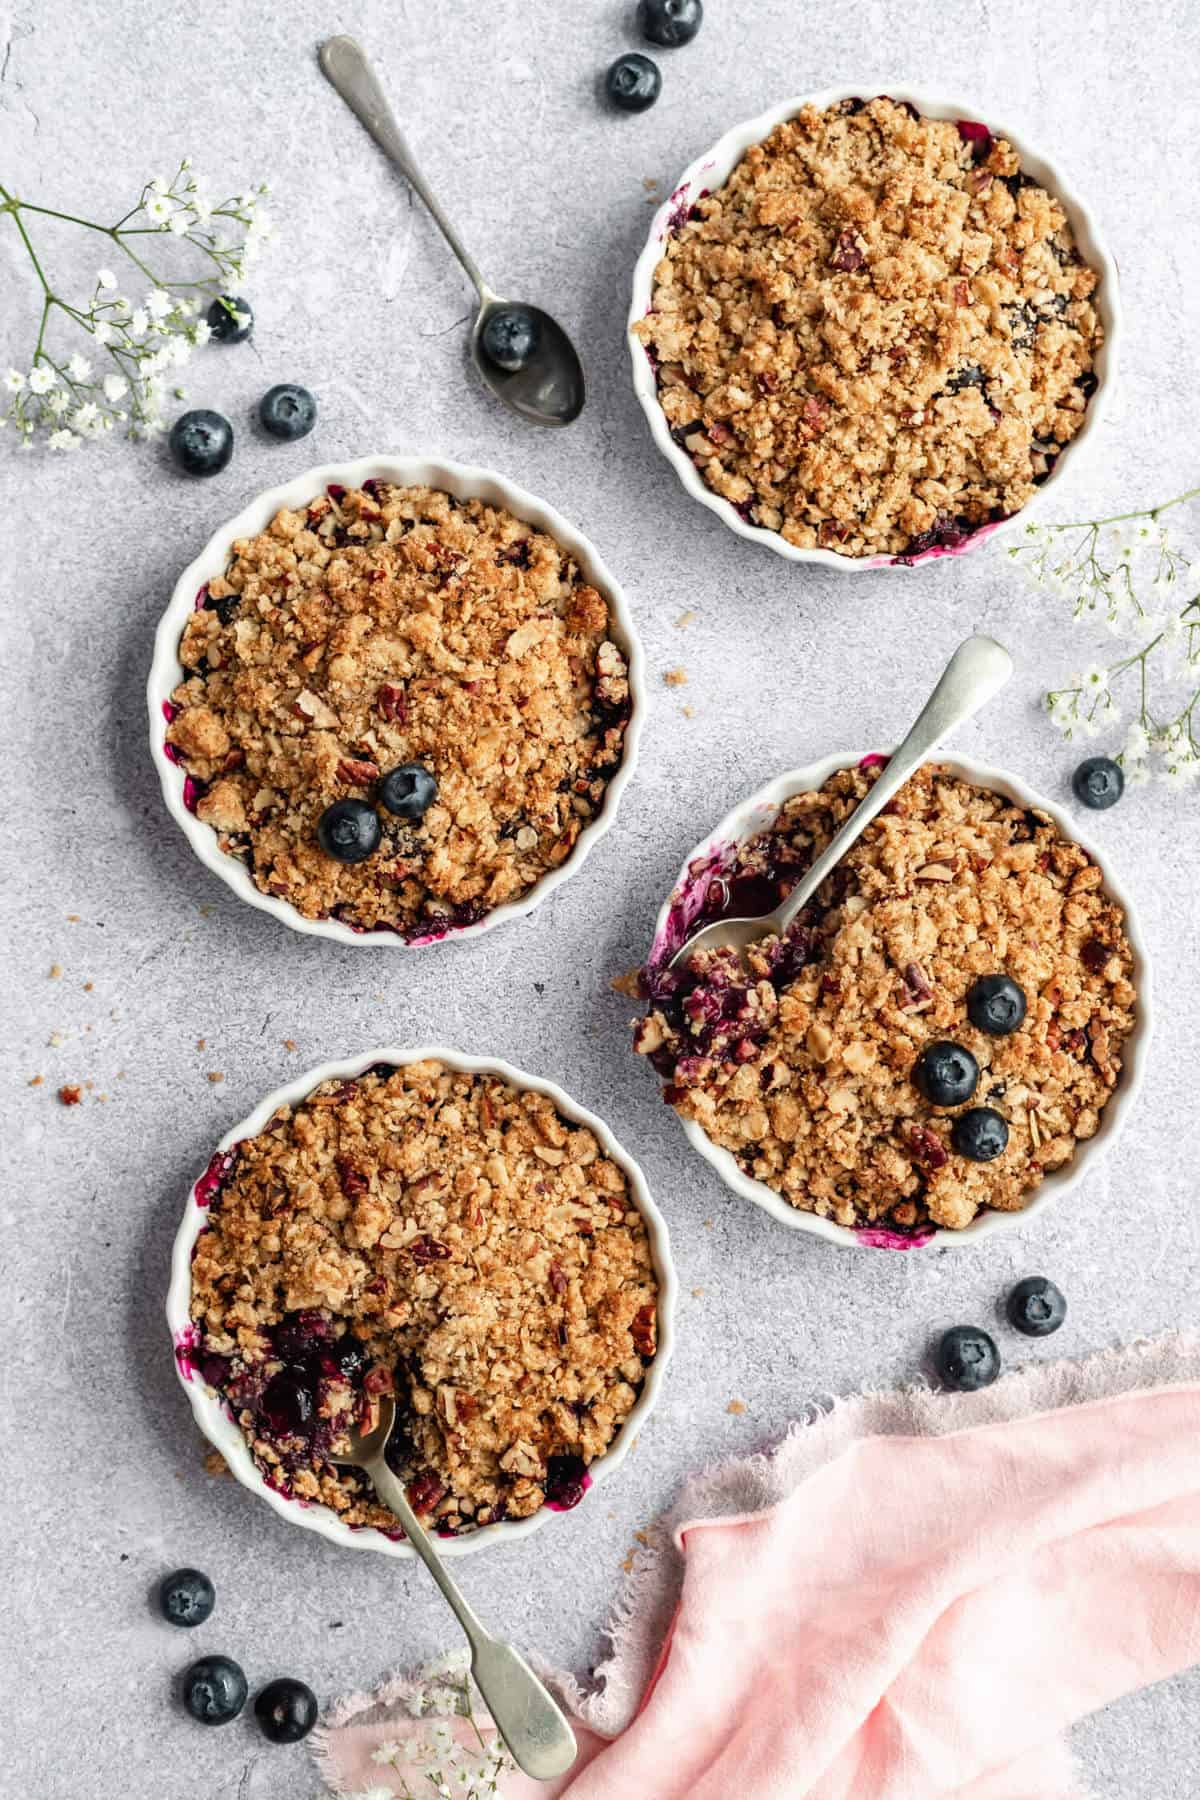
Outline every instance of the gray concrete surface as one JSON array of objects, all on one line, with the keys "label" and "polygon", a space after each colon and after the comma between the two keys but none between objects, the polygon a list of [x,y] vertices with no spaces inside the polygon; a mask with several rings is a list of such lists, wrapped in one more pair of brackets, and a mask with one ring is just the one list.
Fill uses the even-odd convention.
[{"label": "gray concrete surface", "polygon": [[[607,984],[640,956],[659,898],[700,829],[775,769],[900,731],[948,647],[981,625],[1022,654],[1018,679],[961,744],[1061,796],[1074,758],[1035,710],[1043,680],[1088,656],[1059,603],[1026,593],[999,555],[856,580],[792,567],[737,540],[685,496],[654,450],[629,388],[622,329],[630,270],[660,188],[728,125],[787,94],[849,79],[977,95],[981,116],[1023,120],[1093,198],[1122,267],[1128,331],[1122,380],[1099,451],[1073,484],[1072,512],[1161,498],[1196,479],[1198,200],[1194,173],[1198,15],[1181,0],[1001,5],[713,0],[698,43],[663,59],[663,100],[641,119],[606,116],[593,91],[599,71],[632,38],[629,4],[445,0],[223,8],[0,2],[0,171],[26,197],[111,216],[187,150],[219,187],[269,179],[283,238],[250,285],[259,325],[251,346],[206,352],[187,375],[191,402],[222,407],[241,429],[233,466],[207,484],[176,478],[159,448],[89,447],[70,462],[0,450],[7,797],[2,864],[9,943],[5,1071],[4,1344],[0,1361],[6,1734],[0,1790],[26,1800],[310,1800],[317,1788],[303,1752],[266,1749],[248,1721],[207,1735],[170,1708],[170,1676],[202,1647],[236,1655],[255,1681],[293,1670],[329,1699],[450,1642],[448,1623],[421,1573],[337,1550],[281,1522],[236,1485],[207,1478],[160,1317],[170,1245],[189,1179],[225,1128],[294,1069],[379,1041],[442,1038],[552,1075],[605,1116],[642,1163],[670,1223],[684,1291],[676,1366],[661,1410],[612,1488],[529,1543],[463,1566],[470,1588],[499,1627],[584,1671],[633,1536],[703,1461],[768,1443],[811,1396],[906,1379],[938,1327],[988,1315],[1011,1278],[1049,1271],[1071,1298],[1069,1326],[1049,1347],[1004,1345],[1016,1357],[1077,1353],[1200,1319],[1195,1183],[1196,810],[1154,789],[1130,797],[1098,830],[1135,886],[1158,965],[1161,1015],[1148,1092],[1121,1148],[1073,1203],[1007,1242],[968,1254],[854,1255],[789,1235],[718,1187],[626,1049],[627,1006]],[[615,828],[580,875],[526,925],[414,958],[304,941],[238,903],[196,863],[162,806],[144,740],[143,688],[152,630],[180,567],[248,496],[312,463],[382,448],[426,448],[498,466],[578,520],[629,586],[656,688],[641,769]],[[430,177],[496,283],[549,302],[580,340],[592,384],[588,410],[566,435],[537,434],[490,403],[464,365],[466,294],[457,267],[315,71],[315,41],[351,29],[377,54]],[[1119,1704],[1075,1733],[1093,1790],[1114,1800],[1183,1800],[1197,1791],[1195,1673]],[[212,1572],[220,1598],[212,1623],[186,1638],[154,1619],[146,1596],[161,1571],[188,1559]],[[321,422],[309,442],[289,450],[242,428],[255,397],[280,379],[301,379],[320,395]],[[25,358],[35,300],[10,227],[0,218],[0,364]],[[68,1080],[95,1084],[72,1112],[53,1097]],[[682,663],[690,685],[668,690],[661,673]]]}]

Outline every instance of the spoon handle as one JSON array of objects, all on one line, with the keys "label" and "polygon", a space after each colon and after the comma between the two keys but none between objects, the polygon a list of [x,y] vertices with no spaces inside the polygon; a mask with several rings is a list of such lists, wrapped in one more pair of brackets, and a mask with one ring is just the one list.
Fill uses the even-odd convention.
[{"label": "spoon handle", "polygon": [[331,38],[320,47],[318,59],[323,73],[385,154],[419,195],[485,304],[494,297],[415,162],[379,82],[362,48],[353,38],[344,35]]},{"label": "spoon handle", "polygon": [[964,641],[953,654],[920,715],[871,788],[778,911],[778,932],[782,934],[880,811],[952,730],[975,714],[1008,680],[1014,667],[1007,651],[991,637],[976,635]]},{"label": "spoon handle", "polygon": [[364,1465],[379,1497],[397,1515],[413,1548],[427,1568],[465,1632],[472,1651],[472,1673],[504,1743],[523,1772],[536,1780],[549,1780],[568,1771],[577,1756],[576,1740],[567,1720],[539,1678],[513,1647],[492,1636],[484,1627],[449,1572],[434,1543],[410,1505],[404,1486],[380,1455]]}]

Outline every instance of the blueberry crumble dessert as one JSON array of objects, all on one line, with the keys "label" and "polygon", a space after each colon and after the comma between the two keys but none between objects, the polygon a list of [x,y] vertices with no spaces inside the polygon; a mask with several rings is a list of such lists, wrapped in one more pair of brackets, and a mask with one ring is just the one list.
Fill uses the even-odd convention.
[{"label": "blueberry crumble dessert", "polygon": [[649,1009],[635,1025],[635,1046],[662,1076],[666,1101],[734,1156],[742,1169],[798,1207],[842,1224],[908,1234],[966,1227],[981,1209],[1022,1210],[1047,1172],[1071,1161],[1079,1141],[1092,1137],[1121,1074],[1121,1048],[1134,1022],[1133,960],[1120,910],[1104,891],[1101,869],[1047,817],[929,764],[916,773],[865,832],[784,938],[766,937],[748,950],[749,973],[727,948],[701,953],[674,970],[667,965],[679,946],[708,919],[766,913],[780,902],[868,791],[884,759],[875,757],[787,800],[763,832],[694,867],[636,984]]},{"label": "blueberry crumble dessert", "polygon": [[167,752],[188,771],[185,799],[227,852],[243,860],[260,890],[284,899],[307,918],[337,918],[357,929],[385,929],[419,940],[474,922],[500,904],[519,900],[566,857],[603,804],[608,783],[621,762],[631,704],[626,660],[614,639],[608,605],[554,538],[498,507],[432,490],[369,482],[358,490],[332,489],[298,511],[282,510],[260,535],[237,541],[227,573],[206,584],[178,650],[185,674],[168,707]]},{"label": "blueberry crumble dessert", "polygon": [[1082,259],[1060,202],[1022,171],[1012,145],[973,122],[929,119],[887,98],[845,100],[824,111],[808,106],[750,148],[719,191],[702,193],[671,233],[656,271],[651,311],[632,328],[655,362],[660,402],[674,438],[690,454],[706,482],[754,524],[777,532],[799,548],[822,547],[853,557],[914,555],[958,546],[980,526],[1018,511],[1077,432],[1097,380],[1092,370],[1103,336],[1093,299],[1099,277]]},{"label": "blueberry crumble dessert", "polygon": [[326,1082],[226,1157],[200,1196],[212,1209],[193,1256],[189,1364],[226,1399],[267,1482],[285,1494],[331,1507],[347,1524],[399,1531],[398,1523],[358,1470],[333,1465],[348,1426],[373,1429],[380,1394],[395,1394],[399,1418],[387,1451],[415,1509],[445,1534],[577,1503],[588,1484],[587,1465],[605,1452],[631,1411],[657,1347],[657,1289],[646,1229],[624,1174],[588,1130],[563,1118],[549,1099],[491,1076],[461,1073],[427,1061]]}]

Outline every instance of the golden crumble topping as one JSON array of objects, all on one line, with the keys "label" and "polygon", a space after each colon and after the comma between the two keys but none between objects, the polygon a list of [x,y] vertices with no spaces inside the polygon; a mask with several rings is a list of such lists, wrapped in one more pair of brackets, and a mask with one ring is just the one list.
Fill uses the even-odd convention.
[{"label": "golden crumble topping", "polygon": [[371,1429],[380,1393],[396,1393],[398,1422],[387,1452],[418,1511],[450,1533],[578,1501],[587,1485],[586,1466],[608,1448],[633,1406],[657,1345],[657,1288],[645,1225],[622,1171],[587,1129],[564,1119],[543,1095],[427,1061],[325,1084],[213,1164],[202,1186],[213,1207],[193,1253],[190,1362],[229,1402],[265,1478],[283,1492],[330,1506],[347,1523],[397,1530],[397,1521],[357,1471],[332,1465],[350,1424]]},{"label": "golden crumble topping", "polygon": [[801,547],[822,546],[853,557],[953,548],[976,528],[1022,507],[1083,421],[1102,333],[1093,300],[1098,277],[1081,259],[1060,202],[1022,172],[1014,148],[979,125],[916,116],[910,107],[883,97],[803,110],[749,150],[718,192],[702,194],[669,238],[656,271],[651,311],[632,328],[656,362],[660,401],[671,430],[709,484],[749,519]]},{"label": "golden crumble topping", "polygon": [[[209,583],[182,636],[179,655],[188,674],[173,694],[167,751],[188,770],[187,803],[216,831],[222,849],[244,860],[258,888],[286,900],[304,915],[421,937],[473,922],[498,905],[519,899],[565,858],[604,802],[606,787],[621,760],[630,705],[627,662],[612,637],[608,605],[554,538],[497,507],[434,490],[372,482],[358,490],[331,489],[300,511],[281,511],[263,533],[237,542],[227,573]],[[379,804],[380,846],[363,862],[337,862],[317,842],[317,820],[335,800],[376,801],[378,782],[393,769],[415,763],[430,771],[437,797],[420,820],[401,819]]]},{"label": "golden crumble topping", "polygon": [[[873,1226],[906,1233],[967,1226],[981,1209],[1021,1210],[1048,1172],[1071,1161],[1079,1141],[1093,1136],[1121,1073],[1121,1049],[1134,1021],[1133,959],[1119,909],[1104,891],[1101,869],[1048,818],[931,765],[921,768],[865,832],[783,940],[768,937],[749,950],[749,974],[730,950],[702,953],[677,972],[666,967],[678,946],[708,917],[763,914],[779,903],[871,787],[878,766],[841,770],[820,789],[791,797],[768,829],[695,876],[708,884],[703,905],[683,908],[639,980],[651,1008],[635,1027],[635,1044],[663,1076],[668,1102],[735,1156],[741,1168],[797,1206],[847,1226]],[[928,1045],[948,1041],[967,1050],[980,1066],[976,1091],[959,1107],[932,1105],[914,1083],[916,1061]],[[970,1022],[966,1000],[977,979],[1000,974],[1018,983],[1027,1005],[1023,1022],[1007,1035],[992,1035]],[[989,1108],[1007,1126],[1007,1144],[994,1160],[975,1161],[955,1147],[954,1128],[968,1108]]]}]

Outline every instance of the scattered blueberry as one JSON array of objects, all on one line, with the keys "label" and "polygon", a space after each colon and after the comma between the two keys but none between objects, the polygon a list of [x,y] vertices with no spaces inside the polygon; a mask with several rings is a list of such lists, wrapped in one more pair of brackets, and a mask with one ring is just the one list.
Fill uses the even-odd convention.
[{"label": "scattered blueberry", "polygon": [[1006,1036],[1019,1029],[1026,1015],[1027,1005],[1023,989],[1005,973],[981,977],[974,982],[967,996],[967,1011],[971,1022],[978,1029],[992,1036]]},{"label": "scattered blueberry", "polygon": [[315,1406],[315,1395],[308,1383],[294,1374],[282,1372],[273,1377],[264,1391],[260,1405],[262,1415],[273,1431],[280,1435],[292,1435],[305,1432],[312,1418]]},{"label": "scattered blueberry", "polygon": [[1002,1115],[989,1107],[973,1107],[958,1116],[954,1121],[951,1132],[951,1139],[954,1149],[961,1155],[974,1162],[989,1162],[999,1156],[1007,1146],[1009,1135],[1008,1125]]},{"label": "scattered blueberry", "polygon": [[437,797],[438,785],[432,773],[420,763],[409,763],[395,768],[383,777],[378,790],[380,801],[394,815],[412,821],[421,820]]},{"label": "scattered blueberry", "polygon": [[359,799],[349,798],[334,803],[324,810],[318,822],[317,835],[321,847],[328,856],[340,862],[351,864],[365,860],[377,849],[381,836],[381,827],[377,813],[368,803]]},{"label": "scattered blueberry", "polygon": [[227,466],[233,454],[234,435],[230,422],[221,414],[205,409],[187,411],[175,422],[170,433],[169,446],[176,463],[189,475],[215,475]]},{"label": "scattered blueberry", "polygon": [[1076,797],[1082,805],[1093,810],[1104,810],[1119,802],[1124,790],[1125,780],[1123,769],[1112,759],[1102,756],[1087,758],[1078,766],[1072,777],[1072,787]]},{"label": "scattered blueberry", "polygon": [[636,113],[646,110],[658,99],[661,89],[661,75],[657,65],[642,53],[630,52],[619,56],[610,66],[605,76],[605,91],[612,104],[621,110]]},{"label": "scattered blueberry", "polygon": [[703,0],[639,0],[637,15],[638,25],[645,39],[662,47],[680,47],[692,41],[701,27],[703,16]]},{"label": "scattered blueberry", "polygon": [[268,1683],[257,1695],[254,1704],[255,1715],[265,1736],[273,1743],[288,1744],[300,1741],[312,1730],[318,1715],[318,1705],[315,1695],[305,1683],[293,1678],[283,1677]]},{"label": "scattered blueberry", "polygon": [[212,302],[206,313],[206,318],[212,337],[223,343],[239,342],[248,337],[253,327],[253,313],[249,303],[240,297],[223,295]]},{"label": "scattered blueberry", "polygon": [[183,1627],[193,1627],[202,1624],[211,1614],[215,1601],[215,1590],[209,1578],[200,1571],[190,1568],[180,1568],[164,1577],[159,1589],[161,1609],[164,1617],[172,1624]]},{"label": "scattered blueberry", "polygon": [[285,383],[274,386],[265,394],[259,404],[259,419],[264,429],[271,435],[282,440],[293,441],[306,436],[314,427],[317,416],[317,401],[308,390],[298,385]]},{"label": "scattered blueberry", "polygon": [[918,1058],[913,1071],[913,1080],[919,1089],[933,1105],[958,1106],[969,1100],[975,1091],[979,1076],[979,1066],[974,1056],[963,1047],[947,1040],[941,1040],[928,1045]]},{"label": "scattered blueberry", "polygon": [[492,311],[486,319],[481,336],[483,350],[490,361],[503,370],[516,372],[528,366],[538,347],[540,335],[536,319],[525,309],[518,307],[501,307]]},{"label": "scattered blueberry", "polygon": [[222,1655],[210,1655],[198,1659],[184,1672],[182,1694],[185,1707],[194,1719],[207,1725],[219,1725],[230,1722],[241,1712],[248,1694],[248,1686],[243,1670],[236,1662]]},{"label": "scattered blueberry", "polygon": [[1030,1337],[1048,1336],[1059,1328],[1064,1321],[1067,1309],[1065,1298],[1056,1285],[1044,1277],[1034,1276],[1021,1280],[1009,1295],[1006,1308],[1008,1320],[1015,1329]]},{"label": "scattered blueberry", "polygon": [[971,1392],[989,1386],[1000,1373],[1000,1357],[996,1344],[989,1334],[980,1328],[971,1326],[957,1326],[947,1331],[940,1340],[936,1355],[937,1373],[945,1385],[960,1391]]}]

